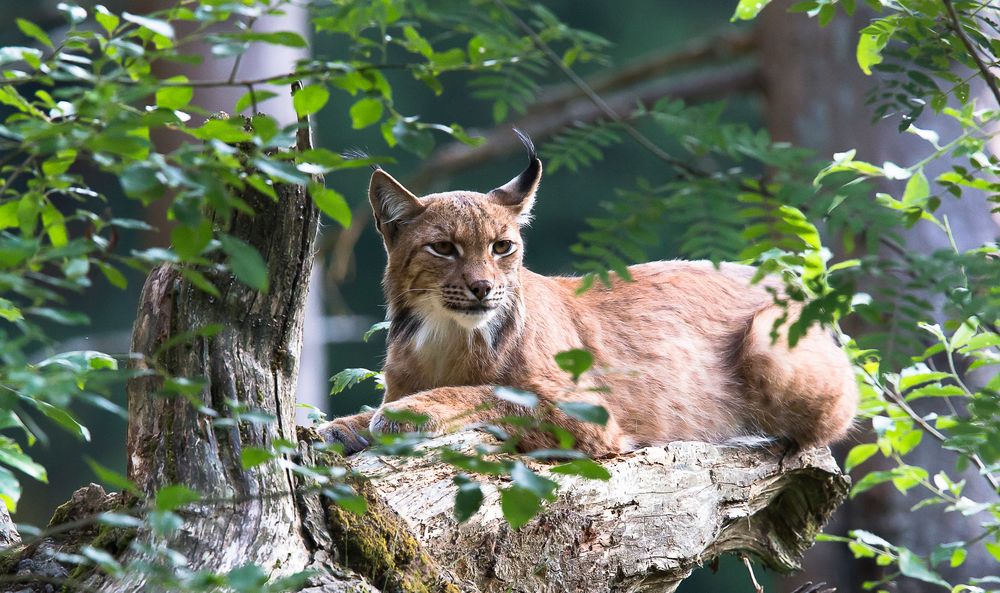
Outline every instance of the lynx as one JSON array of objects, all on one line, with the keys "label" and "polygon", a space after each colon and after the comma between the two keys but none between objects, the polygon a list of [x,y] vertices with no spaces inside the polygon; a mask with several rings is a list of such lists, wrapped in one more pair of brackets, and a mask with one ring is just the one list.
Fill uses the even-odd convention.
[{"label": "lynx", "polygon": [[[753,267],[697,261],[662,261],[630,266],[631,281],[614,278],[610,286],[596,285],[579,295],[580,278],[541,276],[522,266],[525,244],[521,231],[529,221],[543,167],[528,137],[519,134],[529,153],[528,168],[506,184],[488,192],[452,191],[417,197],[382,169],[373,171],[368,196],[389,258],[383,281],[389,322],[384,401],[379,409],[333,420],[319,428],[325,439],[343,443],[348,454],[364,448],[371,433],[411,430],[386,418],[385,410],[408,410],[428,417],[422,430],[440,433],[513,415],[533,415],[574,435],[577,449],[599,456],[677,440],[718,442],[768,436],[802,447],[824,445],[845,437],[857,407],[857,386],[849,360],[829,335],[815,326],[791,349],[783,335],[771,340],[776,319],[785,313],[764,285],[752,283]],[[575,381],[554,362],[555,353],[582,348],[593,354],[594,369]],[[610,415],[604,426],[574,419],[553,405],[570,399],[602,406]],[[496,396],[497,386],[508,386],[536,394],[541,404],[529,410]],[[519,445],[524,448],[552,446],[551,437],[540,431],[528,434]]]}]

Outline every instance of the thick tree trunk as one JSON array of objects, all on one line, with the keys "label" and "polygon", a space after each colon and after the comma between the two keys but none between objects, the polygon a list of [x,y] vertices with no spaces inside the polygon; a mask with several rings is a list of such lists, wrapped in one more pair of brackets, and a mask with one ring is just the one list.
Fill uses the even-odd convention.
[{"label": "thick tree trunk", "polygon": [[[129,382],[128,476],[147,496],[170,484],[182,484],[220,504],[196,505],[186,512],[184,532],[171,544],[204,567],[222,571],[249,563],[282,567],[285,572],[300,570],[313,563],[312,550],[301,525],[302,517],[293,495],[295,480],[290,472],[273,463],[250,470],[241,469],[241,452],[247,447],[270,448],[278,440],[295,441],[295,389],[302,338],[303,317],[320,216],[302,186],[280,185],[278,202],[251,190],[244,197],[257,215],[237,214],[220,230],[245,241],[258,250],[267,262],[270,291],[263,295],[224,272],[205,272],[223,294],[217,299],[189,283],[173,265],[156,268],[145,283],[134,331],[132,351],[143,356],[138,368],[158,370]],[[185,397],[160,395],[164,389],[163,374],[205,382],[195,396],[202,410]],[[195,336],[173,345],[167,343],[171,338],[214,325],[222,329],[211,336]],[[275,418],[271,423],[239,421],[239,409],[257,411]]]}]

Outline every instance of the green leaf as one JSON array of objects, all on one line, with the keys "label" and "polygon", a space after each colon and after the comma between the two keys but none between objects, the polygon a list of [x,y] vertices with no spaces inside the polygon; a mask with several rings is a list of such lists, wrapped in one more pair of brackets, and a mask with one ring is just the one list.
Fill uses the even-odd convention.
[{"label": "green leaf", "polygon": [[730,21],[742,20],[753,20],[770,2],[770,0],[740,0],[736,9]]},{"label": "green leaf", "polygon": [[122,567],[112,554],[102,549],[96,548],[88,544],[81,546],[80,553],[99,567],[105,572],[116,575],[122,573]]},{"label": "green leaf", "polygon": [[314,84],[299,89],[293,96],[293,105],[296,112],[300,117],[312,114],[317,112],[325,106],[329,98],[329,92],[325,85],[318,84]]},{"label": "green leaf", "polygon": [[557,407],[569,416],[585,422],[597,424],[603,426],[608,422],[609,415],[606,409],[602,406],[576,401],[557,402]]},{"label": "green leaf", "polygon": [[67,245],[68,241],[68,234],[63,214],[49,202],[42,211],[42,219],[45,230],[53,247],[61,247]]},{"label": "green leaf", "polygon": [[[964,548],[956,548],[952,553],[949,559],[949,566],[953,568],[960,566],[964,563],[967,555],[967,550]],[[1000,561],[1000,556],[997,556],[997,560]]]},{"label": "green leaf", "polygon": [[150,199],[160,197],[163,191],[163,185],[159,179],[156,170],[145,164],[134,164],[125,168],[121,174],[120,181],[124,192],[130,197],[141,199]]},{"label": "green leaf", "polygon": [[156,105],[161,108],[173,110],[182,109],[188,105],[193,98],[194,94],[194,89],[190,86],[177,85],[177,83],[183,83],[188,82],[187,76],[175,76],[162,81],[165,83],[170,83],[160,87],[155,94]]},{"label": "green leaf", "polygon": [[611,476],[610,472],[601,465],[590,459],[577,459],[567,463],[553,467],[550,471],[558,474],[575,475],[590,479],[609,480]]},{"label": "green leaf", "polygon": [[454,513],[456,518],[460,523],[468,520],[481,507],[484,497],[479,484],[464,475],[460,474],[455,476],[454,481],[458,487],[455,499]]},{"label": "green leaf", "polygon": [[18,443],[8,437],[0,436],[0,462],[20,471],[37,480],[43,482],[47,482],[47,473],[44,467],[33,460],[26,454],[23,451]]},{"label": "green leaf", "polygon": [[859,38],[856,53],[856,60],[861,70],[867,75],[871,75],[871,67],[881,63],[883,59],[882,52],[888,40],[887,36],[862,33]]},{"label": "green leaf", "polygon": [[171,512],[159,510],[154,510],[148,514],[148,522],[154,533],[163,536],[169,535],[179,529],[183,524],[183,520],[177,515]]},{"label": "green leaf", "polygon": [[178,225],[171,232],[172,247],[183,259],[191,259],[201,254],[205,247],[207,247],[212,238],[212,224],[208,219],[202,218],[198,227],[193,227],[185,225]]},{"label": "green leaf", "polygon": [[192,268],[183,268],[181,271],[183,276],[195,286],[204,292],[218,298],[222,295],[216,286],[203,274],[199,271]]},{"label": "green leaf", "polygon": [[364,515],[367,511],[367,502],[365,498],[357,495],[351,496],[337,496],[335,499],[337,505],[346,510],[357,515]]},{"label": "green leaf", "polygon": [[[97,266],[110,284],[120,289],[126,289],[128,284],[127,280],[123,274],[115,267],[105,262],[98,260],[94,260]],[[2,311],[0,311],[0,315],[2,315]]]},{"label": "green leaf", "polygon": [[241,467],[245,470],[261,465],[269,461],[275,457],[274,453],[266,449],[255,447],[245,447],[241,452]]},{"label": "green leaf", "polygon": [[242,95],[235,105],[235,112],[240,113],[256,104],[258,110],[262,102],[275,97],[279,95],[273,91],[263,90],[248,91]]},{"label": "green leaf", "polygon": [[185,505],[196,502],[201,499],[200,495],[189,488],[179,484],[173,484],[160,489],[156,494],[155,499],[155,505],[158,511],[173,511]]},{"label": "green leaf", "polygon": [[379,121],[382,116],[384,107],[381,100],[373,98],[363,98],[352,105],[349,111],[352,122],[353,129],[361,129],[369,126]]},{"label": "green leaf", "polygon": [[554,492],[557,487],[557,483],[552,480],[540,476],[533,472],[525,465],[521,462],[515,462],[510,473],[511,477],[516,485],[531,492],[540,499],[555,500]]},{"label": "green leaf", "polygon": [[930,194],[930,189],[928,181],[922,170],[919,170],[910,177],[906,185],[902,199],[902,204],[907,207],[918,207],[923,208]]},{"label": "green leaf", "polygon": [[363,342],[367,342],[375,333],[382,331],[387,331],[389,328],[391,323],[388,321],[384,321],[373,324],[363,335],[362,338]]},{"label": "green leaf", "polygon": [[309,182],[309,177],[297,169],[294,164],[286,161],[263,158],[254,158],[252,161],[254,166],[264,173],[278,181],[293,184],[305,184]]},{"label": "green leaf", "polygon": [[905,576],[941,586],[949,590],[951,586],[936,573],[927,566],[923,559],[905,548],[898,548],[898,562],[900,570]]},{"label": "green leaf", "polygon": [[267,266],[263,258],[255,248],[238,238],[223,234],[218,237],[223,249],[228,256],[230,266],[234,274],[245,284],[266,294],[269,287]]},{"label": "green leaf", "polygon": [[138,496],[140,492],[139,488],[130,480],[122,474],[108,468],[86,456],[85,460],[91,470],[99,480],[105,484],[119,489],[123,491],[128,491]]},{"label": "green leaf", "polygon": [[532,519],[541,508],[541,500],[532,492],[516,485],[501,491],[501,509],[505,518],[512,528],[516,530]]},{"label": "green leaf", "polygon": [[390,421],[402,424],[411,424],[415,426],[420,426],[424,424],[429,420],[429,416],[412,411],[404,408],[396,410],[390,409],[383,409],[381,413]]},{"label": "green leaf", "polygon": [[11,513],[16,512],[17,508],[17,503],[21,496],[21,487],[19,482],[12,472],[3,467],[0,467],[0,499]]},{"label": "green leaf", "polygon": [[39,27],[35,24],[27,20],[21,18],[17,18],[16,23],[21,32],[27,36],[53,49],[54,47],[48,35]]},{"label": "green leaf", "polygon": [[535,408],[539,401],[537,395],[529,392],[508,387],[499,386],[495,388],[494,393],[497,398],[514,404],[518,406],[529,408]]},{"label": "green leaf", "polygon": [[154,18],[137,15],[127,12],[123,12],[121,17],[125,20],[145,28],[157,34],[170,39],[175,39],[175,32],[173,27],[168,22]]},{"label": "green leaf", "polygon": [[268,579],[267,575],[261,567],[255,564],[249,564],[230,570],[226,578],[227,584],[238,593],[260,592]]},{"label": "green leaf", "polygon": [[557,364],[561,369],[571,374],[574,382],[593,365],[594,360],[591,353],[582,349],[574,349],[558,353],[554,357]]},{"label": "green leaf", "polygon": [[350,368],[342,370],[330,378],[331,386],[330,395],[335,395],[340,393],[347,389],[352,387],[363,381],[378,375],[378,372],[363,368]]},{"label": "green leaf", "polygon": [[845,472],[849,472],[856,467],[868,459],[878,451],[878,445],[873,443],[855,445],[848,454],[844,464],[844,468]]},{"label": "green leaf", "polygon": [[851,490],[850,497],[852,498],[863,492],[883,483],[891,481],[895,475],[892,471],[875,471],[866,475],[853,486]]},{"label": "green leaf", "polygon": [[345,229],[350,226],[352,214],[351,210],[343,196],[338,192],[332,189],[326,188],[317,184],[310,184],[310,194],[314,202],[321,211],[338,223]]},{"label": "green leaf", "polygon": [[102,5],[97,5],[95,8],[95,18],[108,34],[111,34],[120,22],[120,18],[116,15],[110,12],[107,8]]},{"label": "green leaf", "polygon": [[140,519],[131,515],[121,513],[103,512],[96,516],[97,522],[103,525],[118,527],[136,528],[144,526],[144,522]]},{"label": "green leaf", "polygon": [[27,399],[38,408],[45,416],[54,421],[79,439],[89,442],[91,438],[89,430],[78,422],[68,411],[50,404],[46,402],[32,398]]},{"label": "green leaf", "polygon": [[[985,542],[985,548],[996,561],[1000,562],[1000,543],[992,542]],[[952,566],[956,566],[953,563]],[[964,560],[964,554],[963,557]]]},{"label": "green leaf", "polygon": [[233,37],[241,40],[253,42],[260,42],[297,48],[302,48],[307,47],[307,41],[299,34],[292,31],[274,31],[272,32],[244,32],[236,34]]},{"label": "green leaf", "polygon": [[7,299],[0,297],[0,318],[13,322],[23,319],[23,315],[20,309]]}]

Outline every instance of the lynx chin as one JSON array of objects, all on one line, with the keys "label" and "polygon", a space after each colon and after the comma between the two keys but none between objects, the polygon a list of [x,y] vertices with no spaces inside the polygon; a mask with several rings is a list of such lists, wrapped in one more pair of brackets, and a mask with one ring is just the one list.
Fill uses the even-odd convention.
[{"label": "lynx chin", "polygon": [[[334,420],[319,427],[325,439],[342,442],[349,453],[366,447],[369,433],[411,430],[388,420],[383,411],[406,409],[429,417],[422,430],[443,433],[473,423],[491,422],[506,416],[532,414],[575,435],[576,448],[597,456],[677,440],[700,440],[720,443],[765,437],[780,438],[801,446],[825,445],[844,437],[851,425],[858,399],[856,380],[847,357],[826,332],[815,326],[791,349],[783,335],[771,341],[773,322],[786,311],[775,304],[766,287],[780,290],[780,283],[752,284],[753,267],[697,261],[661,261],[631,266],[632,283],[614,278],[611,287],[597,285],[577,296],[580,278],[541,276],[522,266],[525,244],[521,232],[530,219],[543,168],[528,137],[518,133],[529,152],[528,168],[506,184],[488,192],[452,191],[417,197],[380,168],[372,174],[368,196],[389,258],[383,280],[389,323],[384,400],[380,409]],[[604,426],[576,421],[551,405],[568,399],[603,406],[611,416]],[[595,367],[576,382],[554,362],[554,354],[579,347],[593,353]],[[528,411],[494,395],[497,386],[507,386],[537,394],[541,404]],[[541,432],[528,434],[519,445],[525,449],[554,446],[553,438]]]}]

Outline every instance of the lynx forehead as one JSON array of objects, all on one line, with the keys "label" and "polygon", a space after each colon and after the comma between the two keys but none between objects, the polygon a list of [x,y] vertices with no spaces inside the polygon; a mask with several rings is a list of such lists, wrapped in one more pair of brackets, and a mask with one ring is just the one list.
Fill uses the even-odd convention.
[{"label": "lynx forehead", "polygon": [[[335,420],[320,429],[327,439],[343,442],[348,453],[367,446],[366,434],[413,429],[390,421],[388,411],[406,409],[428,418],[423,430],[440,433],[475,423],[505,423],[512,416],[533,414],[540,426],[554,426],[575,436],[577,448],[597,456],[682,439],[733,443],[780,437],[802,446],[823,445],[844,437],[850,428],[857,403],[857,389],[850,361],[825,331],[814,327],[791,349],[783,332],[773,341],[772,332],[776,319],[797,317],[799,309],[777,306],[769,290],[781,291],[782,283],[753,284],[754,269],[746,266],[683,261],[652,262],[629,267],[632,282],[619,281],[578,294],[580,278],[541,276],[523,266],[522,227],[529,219],[543,168],[529,140],[521,135],[530,156],[527,168],[506,184],[487,192],[455,191],[417,197],[381,169],[373,173],[369,193],[377,228],[384,240],[388,261],[383,281],[390,322],[382,408]],[[581,347],[592,353],[596,371],[573,380],[553,361],[556,353]],[[568,400],[603,406],[609,414],[604,426],[579,421],[561,412],[556,404]],[[498,385],[536,393],[540,404],[529,411],[497,396]],[[549,431],[533,430],[518,442],[523,449],[560,447]]]}]

